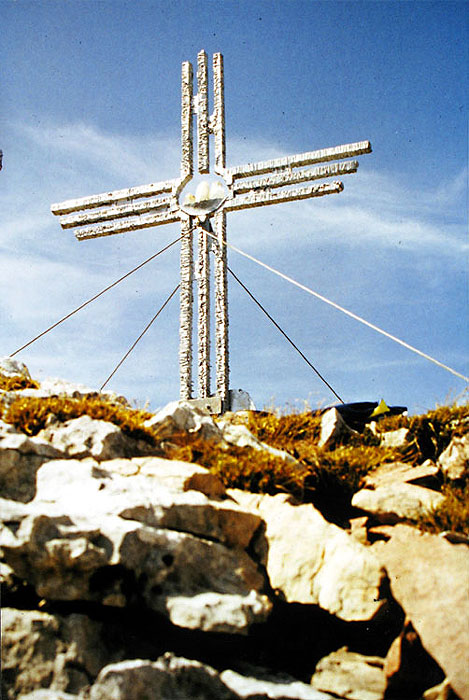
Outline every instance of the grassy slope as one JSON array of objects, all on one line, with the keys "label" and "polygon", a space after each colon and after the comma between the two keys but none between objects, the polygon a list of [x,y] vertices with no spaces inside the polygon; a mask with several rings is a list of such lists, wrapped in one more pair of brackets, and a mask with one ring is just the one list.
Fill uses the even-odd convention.
[{"label": "grassy slope", "polygon": [[[117,425],[129,436],[145,440],[155,446],[155,452],[169,458],[198,463],[216,473],[226,486],[258,493],[290,493],[300,502],[313,502],[329,520],[345,527],[353,513],[350,503],[352,495],[360,488],[361,480],[372,469],[381,464],[398,461],[416,464],[428,459],[436,460],[454,436],[467,433],[469,422],[469,407],[440,407],[422,416],[384,418],[377,424],[380,432],[406,427],[410,429],[411,439],[403,450],[380,447],[378,438],[367,428],[363,434],[350,436],[345,443],[329,449],[319,448],[320,416],[310,412],[285,415],[249,412],[234,416],[232,420],[244,423],[253,434],[267,444],[290,453],[298,461],[295,465],[264,452],[231,446],[225,448],[187,433],[171,436],[170,442],[159,440],[157,427],[148,430],[143,422],[151,416],[148,412],[129,408],[100,395],[82,398],[56,397],[45,398],[19,397],[9,407],[2,410],[2,419],[29,435],[36,435],[46,424],[47,419],[52,413],[61,422],[86,414],[93,418],[109,421]],[[458,482],[442,482],[442,490],[446,497],[442,507],[417,524],[428,531],[452,530],[469,534],[469,475],[468,470]],[[38,386],[36,382],[19,377],[8,378],[0,375],[0,389],[9,391]]]}]

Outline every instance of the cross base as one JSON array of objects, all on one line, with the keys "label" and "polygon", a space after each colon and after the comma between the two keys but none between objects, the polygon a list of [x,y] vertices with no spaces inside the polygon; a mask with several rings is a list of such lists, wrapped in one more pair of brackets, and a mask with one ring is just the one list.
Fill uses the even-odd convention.
[{"label": "cross base", "polygon": [[208,411],[212,415],[219,415],[228,411],[256,410],[251,398],[247,392],[240,389],[229,390],[227,400],[223,400],[221,396],[215,395],[203,398],[188,399],[184,399],[184,402],[195,408]]}]

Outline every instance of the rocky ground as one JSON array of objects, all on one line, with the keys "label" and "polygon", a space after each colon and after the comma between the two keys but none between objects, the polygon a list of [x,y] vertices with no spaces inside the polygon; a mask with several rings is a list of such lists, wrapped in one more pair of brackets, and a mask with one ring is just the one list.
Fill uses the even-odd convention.
[{"label": "rocky ground", "polygon": [[[381,431],[371,424],[386,459],[367,470],[339,518],[335,490],[322,490],[321,499],[298,497],[298,475],[306,463],[297,450],[285,450],[252,432],[243,414],[229,414],[217,420],[187,404],[173,403],[155,415],[134,411],[116,396],[96,397],[86,388],[55,381],[33,382],[25,366],[8,359],[0,361],[1,391],[0,451],[2,618],[2,681],[4,698],[120,700],[166,699],[261,700],[343,698],[352,700],[417,699],[434,700],[469,699],[469,541],[460,523],[441,532],[421,531],[426,517],[445,509],[448,483],[460,484],[467,474],[469,442],[465,427],[468,413],[458,412],[445,443],[434,438],[432,459],[409,458],[411,436],[407,427]],[[322,416],[320,435],[302,435],[302,444],[317,442],[316,458],[328,460],[335,446],[359,439],[333,408]],[[283,475],[276,489],[258,464],[275,465],[261,468]],[[97,399],[112,406],[112,420],[97,412]],[[67,419],[67,402],[84,407],[79,416]],[[250,466],[257,476],[250,491],[243,480]],[[202,466],[210,452],[214,467]],[[402,461],[388,456],[403,453]]]}]

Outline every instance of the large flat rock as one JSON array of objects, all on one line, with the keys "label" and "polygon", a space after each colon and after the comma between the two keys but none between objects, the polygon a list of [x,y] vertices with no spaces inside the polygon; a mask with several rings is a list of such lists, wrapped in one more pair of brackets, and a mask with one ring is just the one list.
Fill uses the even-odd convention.
[{"label": "large flat rock", "polygon": [[347,621],[369,620],[376,616],[386,603],[381,594],[381,585],[385,577],[384,570],[370,549],[361,544],[342,529],[326,521],[319,511],[311,505],[292,505],[284,495],[271,496],[250,494],[236,490],[228,491],[244,508],[260,515],[265,524],[262,558],[272,587],[280,591],[288,602],[309,603],[318,605],[325,610]]},{"label": "large flat rock", "polygon": [[418,633],[425,648],[444,670],[453,688],[462,700],[469,700],[469,547],[463,544],[454,545],[435,535],[424,533],[405,525],[396,525],[392,530],[390,540],[378,542],[372,547],[387,570],[393,595],[402,607]]}]

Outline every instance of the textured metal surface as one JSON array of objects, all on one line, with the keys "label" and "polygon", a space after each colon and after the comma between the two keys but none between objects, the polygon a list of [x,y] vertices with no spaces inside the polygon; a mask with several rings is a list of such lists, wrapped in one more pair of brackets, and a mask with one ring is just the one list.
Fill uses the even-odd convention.
[{"label": "textured metal surface", "polygon": [[171,203],[171,197],[165,196],[157,199],[138,201],[133,201],[129,203],[100,209],[94,209],[91,211],[77,212],[65,215],[60,218],[60,223],[63,229],[73,228],[77,226],[94,223],[123,218],[127,216],[136,215],[152,212],[167,213]]},{"label": "textured metal surface", "polygon": [[228,301],[227,268],[226,223],[226,215],[223,210],[214,215],[216,242],[212,239],[215,258],[215,321],[216,365],[216,392],[222,399],[223,405],[227,406],[229,387],[229,345],[228,322]]},{"label": "textured metal surface", "polygon": [[180,399],[191,399],[193,389],[192,380],[192,343],[193,321],[193,238],[192,229],[193,223],[191,217],[184,215],[181,218],[181,228],[183,236],[181,243],[180,258],[180,326],[179,333],[180,337],[179,350],[180,385]]},{"label": "textured metal surface", "polygon": [[75,234],[78,240],[83,240],[121,233],[128,232],[175,222],[180,221],[180,212],[176,211],[172,212],[167,212],[142,215],[137,215],[124,219],[119,219],[113,222],[80,228]]},{"label": "textured metal surface", "polygon": [[310,165],[317,163],[338,160],[371,152],[371,145],[369,141],[364,141],[355,143],[342,145],[334,147],[284,157],[255,163],[251,163],[227,169],[226,176],[232,178],[247,177],[271,172],[280,169],[298,167]]},{"label": "textured metal surface", "polygon": [[334,182],[287,190],[271,191],[269,189],[241,194],[233,198],[226,201],[224,207],[224,211],[232,211],[285,202],[323,196],[336,193],[340,193],[343,189],[343,184],[340,182]]},{"label": "textured metal surface", "polygon": [[51,205],[51,212],[55,215],[59,215],[68,214],[75,211],[86,210],[107,205],[127,202],[131,202],[142,197],[148,197],[172,191],[179,183],[178,178],[165,181],[98,194],[80,198],[67,200],[60,203],[55,203]]},{"label": "textured metal surface", "polygon": [[185,61],[182,65],[181,114],[181,177],[193,174],[193,73],[192,64]]},{"label": "textured metal surface", "polygon": [[197,276],[198,288],[198,392],[199,396],[204,398],[210,395],[210,287],[209,238],[205,233],[202,227],[198,229],[198,272]]},{"label": "textured metal surface", "polygon": [[225,124],[224,87],[224,67],[222,54],[218,53],[213,55],[213,73],[214,95],[214,112],[212,122],[212,126],[215,142],[215,172],[222,175],[225,168],[226,162]]},{"label": "textured metal surface", "polygon": [[357,161],[348,161],[348,162],[329,165],[312,169],[291,171],[290,169],[281,171],[279,174],[271,175],[265,177],[247,180],[237,180],[233,183],[232,190],[235,194],[248,192],[255,189],[263,189],[281,187],[324,178],[329,177],[355,173],[359,165]]},{"label": "textured metal surface", "polygon": [[198,155],[198,173],[209,173],[209,126],[208,103],[208,72],[207,55],[204,51],[200,51],[198,55],[197,78],[198,93],[197,96],[197,133]]}]

